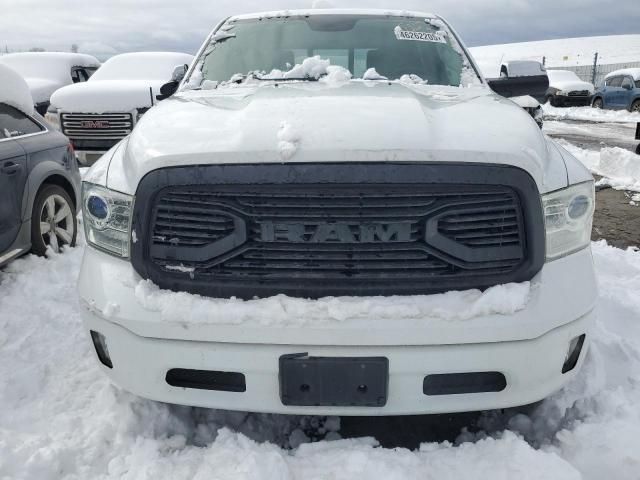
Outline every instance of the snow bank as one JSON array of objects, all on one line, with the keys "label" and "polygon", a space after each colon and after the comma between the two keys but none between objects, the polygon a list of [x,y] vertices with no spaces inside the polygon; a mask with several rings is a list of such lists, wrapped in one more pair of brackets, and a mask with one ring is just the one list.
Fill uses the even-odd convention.
[{"label": "snow bank", "polygon": [[590,107],[571,107],[565,108],[553,107],[548,103],[543,106],[544,115],[545,119],[556,120],[574,120],[581,121],[626,123],[631,122],[640,122],[640,113],[635,112],[631,113],[625,110],[610,110],[598,109]]},{"label": "snow bank", "polygon": [[567,150],[577,158],[592,172],[604,178],[598,184],[609,185],[616,189],[636,191],[640,192],[640,156],[630,151],[616,147],[603,148],[599,151],[586,150],[576,146],[562,139],[556,140],[556,142]]},{"label": "snow bank", "polygon": [[479,316],[497,314],[511,314],[525,308],[531,290],[529,282],[496,286],[482,292],[478,290],[456,291],[436,295],[384,297],[328,297],[317,300],[293,298],[282,295],[268,298],[247,301],[236,299],[229,300],[208,298],[181,292],[162,291],[149,280],[139,281],[135,288],[136,298],[144,308],[157,313],[160,321],[184,324],[185,320],[190,323],[229,324],[292,325],[296,326],[344,323],[366,319],[383,320],[413,319],[428,322],[433,320],[466,321]]},{"label": "snow bank", "polygon": [[544,402],[528,416],[509,411],[486,413],[479,418],[480,433],[463,432],[455,443],[425,443],[416,451],[380,448],[374,438],[340,439],[338,418],[288,416],[227,412],[169,405],[138,398],[114,387],[100,371],[81,322],[75,284],[83,250],[82,246],[47,260],[30,256],[12,263],[0,273],[0,419],[0,477],[15,480],[137,479],[174,480],[198,478],[235,479],[415,479],[457,479],[461,478],[585,480],[636,480],[640,469],[640,321],[640,296],[636,295],[640,277],[640,252],[611,248],[602,242],[592,245],[600,288],[599,319],[583,372],[562,391]]},{"label": "snow bank", "polygon": [[14,70],[6,65],[0,64],[0,94],[0,103],[4,103],[14,107],[28,115],[32,115],[34,111],[34,104],[29,87],[25,80]]}]

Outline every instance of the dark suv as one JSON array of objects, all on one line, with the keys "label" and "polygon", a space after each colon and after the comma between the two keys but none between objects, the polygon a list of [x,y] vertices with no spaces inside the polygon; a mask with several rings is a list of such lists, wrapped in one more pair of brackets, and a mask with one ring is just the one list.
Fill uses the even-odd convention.
[{"label": "dark suv", "polygon": [[49,130],[43,118],[36,114],[28,115],[10,105],[0,102],[0,266],[29,251],[43,256],[49,246],[53,251],[59,251],[63,245],[75,245],[77,229],[76,213],[79,203],[80,174],[73,150],[67,138],[55,131]]}]

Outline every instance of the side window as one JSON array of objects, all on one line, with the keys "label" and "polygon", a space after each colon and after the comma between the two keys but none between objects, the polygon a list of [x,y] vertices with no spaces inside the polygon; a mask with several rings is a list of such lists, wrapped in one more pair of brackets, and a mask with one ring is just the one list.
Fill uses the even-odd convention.
[{"label": "side window", "polygon": [[634,84],[631,78],[629,77],[624,77],[621,85],[623,88],[632,89],[634,88]]},{"label": "side window", "polygon": [[13,138],[34,133],[37,133],[43,130],[39,125],[23,113],[13,107],[3,103],[0,103],[0,138]]},{"label": "side window", "polygon": [[607,86],[610,87],[620,87],[622,82],[622,77],[613,77],[609,79],[608,79],[606,83]]}]

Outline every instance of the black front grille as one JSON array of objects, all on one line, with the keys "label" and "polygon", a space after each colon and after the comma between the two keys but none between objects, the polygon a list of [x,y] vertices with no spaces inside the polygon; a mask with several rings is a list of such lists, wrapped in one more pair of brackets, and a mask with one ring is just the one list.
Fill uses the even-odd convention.
[{"label": "black front grille", "polygon": [[[314,182],[312,177],[292,176],[285,171],[279,183],[241,183],[246,174],[233,175],[234,167],[226,167],[225,175],[232,174],[232,182],[216,176],[189,175],[186,181],[171,182],[154,192],[138,192],[137,207],[141,198],[148,197],[141,208],[136,207],[136,224],[142,225],[144,242],[134,242],[134,265],[143,276],[151,278],[162,287],[217,296],[237,296],[246,298],[283,293],[295,296],[354,295],[428,293],[460,288],[478,288],[531,277],[532,252],[528,240],[525,212],[530,209],[522,199],[522,192],[510,185],[459,183],[460,176],[452,175],[457,183],[417,183],[393,182],[396,172],[388,172],[388,183],[366,182]],[[294,166],[255,166],[255,168],[290,169]],[[172,175],[164,175],[167,184]]]},{"label": "black front grille", "polygon": [[582,91],[573,91],[569,92],[568,96],[589,96],[589,92],[588,90],[584,90]]}]

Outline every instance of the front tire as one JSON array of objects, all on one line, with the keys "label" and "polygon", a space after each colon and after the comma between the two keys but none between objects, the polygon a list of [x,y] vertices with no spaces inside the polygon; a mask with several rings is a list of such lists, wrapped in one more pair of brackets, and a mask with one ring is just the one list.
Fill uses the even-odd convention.
[{"label": "front tire", "polygon": [[630,112],[636,112],[640,113],[640,100],[637,100],[633,102],[630,108]]},{"label": "front tire", "polygon": [[592,105],[592,107],[598,109],[603,109],[603,102],[602,98],[598,97],[597,97],[593,100]]},{"label": "front tire", "polygon": [[75,246],[77,234],[77,224],[75,208],[73,203],[67,192],[61,187],[57,185],[45,185],[38,193],[35,200],[31,220],[31,234],[32,252],[40,256],[44,256],[48,247],[58,254],[64,246]]}]

